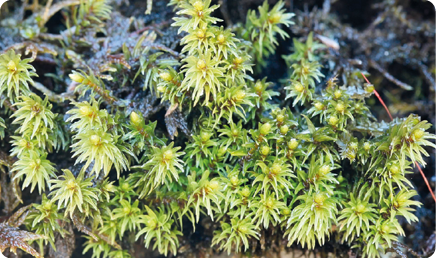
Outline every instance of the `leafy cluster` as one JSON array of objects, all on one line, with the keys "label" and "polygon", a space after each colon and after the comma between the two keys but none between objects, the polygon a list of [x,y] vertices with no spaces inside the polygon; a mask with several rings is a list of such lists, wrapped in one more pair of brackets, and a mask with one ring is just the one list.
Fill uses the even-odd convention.
[{"label": "leafy cluster", "polygon": [[[211,14],[220,7],[209,0],[171,0],[177,13],[173,25],[180,35],[181,54],[155,42],[157,33],[147,31],[116,49],[123,52],[109,56],[100,64],[87,63],[72,50],[86,49],[90,53],[96,49],[80,39],[106,33],[104,22],[113,16],[108,0],[93,0],[72,4],[68,22],[72,25],[64,35],[63,44],[70,49],[64,54],[76,65],[65,64],[65,79],[70,85],[67,99],[43,90],[44,98],[30,87],[36,74],[31,61],[12,51],[0,54],[0,93],[2,102],[11,114],[0,119],[1,136],[11,139],[11,161],[0,164],[7,167],[11,184],[38,191],[42,198],[20,209],[5,222],[0,223],[0,250],[20,248],[36,257],[43,257],[48,242],[54,250],[62,238],[75,237],[71,225],[87,236],[82,253],[92,252],[92,257],[131,257],[130,248],[136,241],[164,255],[183,253],[179,243],[206,221],[211,227],[211,244],[214,250],[254,255],[259,241],[263,246],[266,238],[277,237],[289,246],[296,244],[312,249],[333,239],[354,249],[363,257],[379,257],[393,247],[393,243],[406,234],[399,221],[416,222],[415,208],[422,204],[415,199],[416,192],[407,177],[415,163],[424,167],[429,148],[435,148],[435,135],[428,132],[432,125],[415,115],[385,123],[376,121],[365,102],[375,88],[371,85],[361,83],[352,87],[339,86],[336,78],[329,79],[324,90],[319,84],[324,75],[321,71],[322,44],[316,42],[311,32],[303,43],[294,38],[293,54],[284,57],[290,69],[288,84],[275,86],[266,79],[254,80],[255,72],[266,64],[266,58],[275,52],[279,37],[289,37],[283,27],[292,25],[293,14],[286,12],[283,0],[270,8],[266,0],[259,9],[248,13],[246,23],[230,28],[215,25],[221,20]],[[68,160],[53,163],[48,160],[65,154],[68,149]],[[159,119],[158,107],[167,109],[164,119]],[[37,241],[38,252],[25,241]],[[29,41],[40,32],[28,30]],[[171,133],[175,127],[183,130],[184,134]],[[29,232],[18,228],[23,223]],[[21,200],[16,186],[16,199]],[[275,100],[283,100],[280,107]]]}]

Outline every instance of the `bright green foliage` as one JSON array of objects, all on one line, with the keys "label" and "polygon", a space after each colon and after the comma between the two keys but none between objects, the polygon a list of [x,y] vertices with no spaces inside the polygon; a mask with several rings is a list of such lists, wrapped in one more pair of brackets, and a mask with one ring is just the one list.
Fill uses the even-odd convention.
[{"label": "bright green foliage", "polygon": [[188,177],[188,192],[190,197],[187,204],[187,208],[189,208],[191,204],[195,211],[196,222],[198,223],[200,215],[201,208],[205,208],[208,216],[210,216],[212,220],[214,219],[213,215],[220,212],[220,204],[224,197],[224,196],[221,192],[221,184],[217,178],[209,180],[209,171],[205,171],[198,182],[195,181],[196,175],[197,174],[193,173]]},{"label": "bright green foliage", "polygon": [[38,96],[32,93],[28,96],[21,96],[20,98],[21,102],[14,104],[20,108],[11,116],[16,118],[15,119],[12,124],[21,124],[20,128],[18,132],[24,135],[28,135],[31,139],[35,138],[38,142],[40,146],[45,147],[44,143],[49,139],[49,134],[54,126],[54,121],[55,115],[51,111],[51,105],[48,101],[48,97],[43,100]]},{"label": "bright green foliage", "polygon": [[76,164],[86,161],[85,165],[83,167],[84,170],[92,164],[92,168],[91,172],[93,172],[98,176],[102,169],[105,175],[107,175],[112,167],[112,166],[116,168],[118,178],[121,171],[127,169],[129,165],[126,157],[116,144],[117,138],[110,134],[105,132],[102,128],[94,128],[96,129],[91,129],[73,136],[75,142],[71,147],[75,153],[72,157],[77,157]]},{"label": "bright green foliage", "polygon": [[108,114],[106,110],[99,110],[99,102],[93,98],[91,98],[90,102],[85,101],[81,102],[72,102],[75,107],[67,112],[67,114],[72,115],[65,121],[69,122],[73,122],[71,126],[72,130],[78,133],[82,133],[86,131],[95,127],[99,127],[102,128],[105,124],[108,118]]},{"label": "bright green foliage", "polygon": [[[285,162],[285,159],[277,159],[272,162],[265,163],[260,160],[256,165],[260,167],[261,173],[255,175],[255,179],[253,182],[253,186],[258,182],[256,190],[256,193],[261,190],[266,194],[268,190],[272,190],[276,194],[276,198],[285,194],[285,193],[290,194],[290,191],[293,187],[290,180],[291,177],[296,177],[290,169],[290,165]],[[282,191],[286,189],[286,192]]]},{"label": "bright green foliage", "polygon": [[31,229],[35,231],[35,233],[49,237],[46,239],[40,239],[40,247],[43,247],[43,243],[47,244],[47,240],[55,248],[55,233],[59,233],[63,237],[67,232],[61,225],[59,222],[65,220],[63,214],[59,213],[58,209],[53,200],[48,199],[45,194],[43,194],[41,204],[34,204],[35,212],[30,213],[26,218],[29,222]]},{"label": "bright green foliage", "polygon": [[387,248],[392,246],[392,241],[398,241],[397,234],[399,233],[397,229],[399,225],[397,221],[385,220],[379,218],[375,224],[370,227],[370,231],[363,236],[364,241],[363,250],[363,257],[379,257],[381,253],[385,253]]},{"label": "bright green foliage", "polygon": [[25,178],[22,187],[23,189],[31,185],[31,191],[32,193],[36,186],[38,186],[38,192],[41,194],[45,189],[46,184],[50,185],[49,181],[51,177],[55,177],[55,169],[50,161],[46,159],[47,154],[40,154],[31,150],[29,153],[22,156],[20,158],[16,163],[15,161],[13,168],[10,172],[16,172],[13,180],[21,181],[24,176]]},{"label": "bright green foliage", "polygon": [[281,29],[279,25],[284,24],[282,25],[289,26],[294,24],[290,19],[295,15],[291,13],[285,13],[284,8],[283,10],[284,2],[280,0],[270,11],[268,2],[264,1],[263,5],[258,7],[258,15],[254,9],[247,13],[247,19],[245,27],[241,34],[243,38],[252,42],[253,44],[251,53],[255,58],[256,62],[262,66],[265,66],[265,58],[275,51],[275,47],[279,44],[276,38],[276,34],[278,34],[283,38],[290,37],[285,31]]},{"label": "bright green foliage", "polygon": [[369,231],[370,223],[375,223],[376,213],[375,204],[368,202],[370,196],[368,191],[365,193],[366,188],[364,186],[358,194],[358,198],[356,198],[352,192],[350,195],[350,201],[344,204],[344,209],[341,210],[341,216],[337,219],[339,220],[340,230],[345,232],[343,236],[345,240],[353,241],[356,237],[360,237],[361,230],[364,234]]},{"label": "bright green foliage", "polygon": [[[218,249],[253,257],[271,236],[280,249],[282,244],[299,244],[310,249],[326,244],[327,238],[351,247],[363,257],[379,257],[391,248],[400,235],[406,235],[399,222],[416,222],[415,206],[420,206],[411,182],[406,178],[416,163],[423,166],[436,137],[428,131],[432,125],[413,115],[387,123],[376,121],[364,100],[372,95],[373,87],[354,76],[353,87],[339,86],[335,77],[327,81],[327,87],[321,86],[321,64],[326,64],[324,48],[309,32],[304,42],[294,38],[293,53],[284,58],[289,68],[289,80],[285,85],[268,82],[268,78],[259,79],[257,74],[278,45],[278,37],[286,38],[285,26],[291,26],[293,14],[286,12],[284,1],[279,1],[271,9],[266,0],[259,9],[248,12],[246,23],[227,28],[215,24],[222,21],[211,14],[219,8],[208,0],[171,0],[177,14],[172,25],[179,28],[181,52],[177,52],[158,41],[160,25],[156,24],[156,33],[144,31],[141,37],[136,34],[144,28],[139,21],[128,21],[132,42],[105,41],[98,51],[83,40],[101,33],[106,35],[118,33],[107,29],[104,20],[111,18],[109,0],[91,0],[71,7],[70,35],[62,34],[67,50],[64,54],[69,59],[62,71],[70,76],[52,77],[75,89],[78,96],[69,96],[71,107],[65,108],[64,98],[43,91],[47,96],[43,98],[31,92],[27,84],[33,84],[34,68],[12,51],[0,55],[0,95],[18,109],[8,118],[0,119],[0,136],[10,140],[10,154],[15,160],[3,162],[13,186],[37,188],[43,194],[41,204],[33,204],[27,218],[20,218],[28,228],[43,236],[34,236],[41,248],[49,242],[53,246],[58,235],[67,236],[65,225],[73,225],[85,235],[84,253],[92,252],[92,257],[130,257],[129,251],[136,238],[144,241],[145,246],[165,255],[183,252],[178,242],[185,243],[192,227],[185,222],[191,222],[193,231],[210,226],[214,231],[212,243]],[[50,153],[71,148],[72,155],[65,161],[57,162],[56,166],[71,166],[60,173],[46,157]],[[3,231],[20,232],[14,227],[0,222],[0,249],[15,246],[3,241]],[[85,63],[85,56],[94,54],[96,59],[108,54],[105,64]],[[20,243],[37,256],[37,252],[26,245],[20,237]],[[54,157],[65,157],[64,152]]]},{"label": "bright green foliage", "polygon": [[0,139],[3,139],[5,136],[5,131],[6,125],[4,119],[0,117]]},{"label": "bright green foliage", "polygon": [[248,238],[254,238],[258,239],[259,234],[256,230],[252,223],[250,218],[248,218],[241,220],[237,218],[232,218],[230,224],[222,222],[221,225],[222,231],[216,231],[212,243],[214,245],[220,245],[220,249],[226,249],[228,254],[233,250],[237,252],[241,252],[242,243],[244,246],[244,252],[249,248]]},{"label": "bright green foliage", "polygon": [[144,239],[145,247],[148,248],[152,240],[154,240],[153,250],[157,248],[159,252],[165,255],[170,251],[175,255],[177,251],[177,247],[179,243],[177,236],[183,234],[177,230],[172,228],[173,221],[170,217],[164,210],[160,210],[157,214],[146,205],[147,215],[142,216],[140,223],[145,224],[145,227],[137,233],[136,238],[137,239],[145,234]]},{"label": "bright green foliage", "polygon": [[77,157],[76,163],[86,162],[82,169],[85,170],[92,164],[92,171],[98,176],[102,169],[106,177],[113,166],[117,172],[118,178],[122,170],[128,170],[130,163],[125,154],[135,157],[134,153],[126,148],[120,140],[119,132],[114,118],[108,114],[106,110],[99,110],[99,101],[91,97],[91,102],[72,102],[77,107],[67,112],[70,116],[66,122],[73,122],[71,127],[77,134],[72,137],[74,144],[71,146],[74,153],[73,157]]},{"label": "bright green foliage", "polygon": [[281,210],[285,208],[286,206],[284,202],[276,199],[276,197],[272,193],[264,192],[266,193],[254,199],[250,205],[250,207],[253,211],[254,215],[253,221],[257,221],[256,228],[261,224],[263,224],[264,229],[268,229],[269,225],[275,226],[281,222],[280,215]]},{"label": "bright green foliage", "polygon": [[293,38],[293,53],[287,56],[283,56],[283,58],[286,62],[288,66],[292,65],[296,62],[298,62],[304,59],[310,61],[308,62],[317,61],[319,58],[317,54],[316,56],[316,52],[319,52],[319,50],[324,49],[326,46],[318,42],[313,40],[313,32],[310,32],[305,43],[303,43],[297,40],[297,38]]},{"label": "bright green foliage", "polygon": [[186,91],[193,87],[193,92],[194,106],[196,105],[202,95],[205,95],[205,99],[203,105],[208,102],[211,94],[214,96],[222,90],[222,85],[220,81],[224,76],[224,68],[220,66],[221,62],[217,59],[212,57],[212,51],[208,51],[203,54],[200,54],[198,57],[194,56],[188,56],[185,60],[186,64],[182,66],[183,71],[186,75],[186,76],[181,85],[181,89]]},{"label": "bright green foliage", "polygon": [[72,216],[76,209],[81,213],[87,216],[92,215],[92,210],[98,211],[97,206],[98,195],[100,191],[96,188],[92,187],[92,177],[84,179],[84,174],[82,171],[76,178],[69,169],[63,169],[64,174],[59,177],[63,179],[54,179],[49,182],[53,184],[51,188],[52,192],[50,194],[52,197],[52,201],[58,203],[58,208],[65,208],[65,215],[68,214]]},{"label": "bright green foliage", "polygon": [[178,181],[179,177],[179,173],[184,171],[183,165],[183,161],[177,158],[185,153],[177,151],[180,150],[180,147],[173,147],[175,143],[171,142],[168,146],[158,147],[152,146],[151,153],[147,156],[142,159],[147,162],[142,165],[143,166],[137,167],[146,171],[146,174],[141,181],[145,181],[151,192],[155,187],[164,184],[170,184],[173,180]]},{"label": "bright green foliage", "polygon": [[130,202],[126,200],[120,200],[121,207],[114,209],[112,218],[116,220],[116,225],[118,226],[119,234],[122,236],[127,229],[130,231],[134,231],[138,227],[140,222],[139,221],[140,215],[142,214],[141,211],[138,207],[139,203],[137,199],[133,204],[130,204]]},{"label": "bright green foliage", "polygon": [[88,1],[83,1],[80,6],[77,19],[78,19],[78,23],[79,23],[83,26],[89,26],[91,22],[92,23],[96,23],[97,24],[102,23],[102,20],[106,19],[110,19],[111,10],[111,6],[109,4],[107,0],[90,0]]},{"label": "bright green foliage", "polygon": [[126,127],[130,130],[127,134],[123,136],[123,140],[128,140],[131,145],[134,148],[135,154],[151,148],[151,146],[160,145],[165,145],[164,139],[159,138],[155,136],[155,130],[157,122],[151,122],[146,125],[141,113],[132,112],[130,115],[130,122]]},{"label": "bright green foliage", "polygon": [[[4,95],[8,97],[12,102],[16,102],[18,97],[21,95],[25,95],[30,94],[29,85],[34,83],[30,76],[37,76],[34,67],[28,63],[32,60],[28,59],[21,60],[21,55],[16,53],[12,50],[10,50],[4,54],[0,55],[0,95]],[[3,104],[3,99],[0,103]]]},{"label": "bright green foliage", "polygon": [[337,200],[326,192],[322,191],[309,191],[296,198],[302,202],[292,210],[291,215],[288,221],[286,235],[288,235],[289,245],[296,241],[304,247],[306,244],[311,250],[315,245],[316,239],[320,245],[323,245],[325,241],[325,237],[330,235],[329,230],[336,221],[337,207]]}]

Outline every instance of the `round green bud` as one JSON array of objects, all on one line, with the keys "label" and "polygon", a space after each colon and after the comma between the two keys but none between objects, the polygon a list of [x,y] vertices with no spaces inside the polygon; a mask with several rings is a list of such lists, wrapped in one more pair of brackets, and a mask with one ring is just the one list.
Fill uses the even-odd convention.
[{"label": "round green bud", "polygon": [[303,92],[305,88],[304,85],[298,82],[297,84],[296,82],[295,89],[296,91],[301,93],[302,92]]},{"label": "round green bud", "polygon": [[384,224],[384,226],[383,224],[381,228],[382,232],[386,233],[390,231],[390,227],[388,225]]},{"label": "round green bud", "polygon": [[155,229],[153,228],[156,228],[157,224],[157,222],[153,219],[151,219],[146,222],[147,227]]},{"label": "round green bud", "polygon": [[212,134],[207,132],[201,132],[200,137],[201,137],[201,141],[203,142],[207,142],[210,138]]},{"label": "round green bud", "polygon": [[260,149],[260,154],[264,156],[267,156],[268,155],[270,151],[270,147],[268,146],[262,146]]},{"label": "round green bud", "polygon": [[248,228],[245,226],[242,225],[238,227],[238,231],[243,234],[247,234],[248,232]]},{"label": "round green bud", "polygon": [[170,73],[165,71],[165,72],[160,73],[160,75],[159,75],[161,79],[167,82],[170,82],[173,78]]},{"label": "round green bud", "polygon": [[412,121],[412,125],[416,125],[420,122],[420,118],[416,116],[415,116]]},{"label": "round green bud", "polygon": [[167,161],[171,160],[174,156],[173,151],[169,149],[169,150],[164,151],[163,156],[163,161]]},{"label": "round green bud", "polygon": [[243,101],[246,95],[245,91],[241,90],[238,90],[235,95],[235,99],[238,103],[239,102]]},{"label": "round green bud", "polygon": [[226,154],[227,150],[227,149],[226,147],[222,147],[218,149],[218,151],[217,156],[220,157],[221,157]]},{"label": "round green bud", "polygon": [[219,183],[216,181],[212,181],[209,183],[209,187],[213,190],[217,190],[219,187]]},{"label": "round green bud", "polygon": [[339,120],[336,116],[330,116],[329,120],[329,124],[333,126],[336,126],[338,124]]},{"label": "round green bud", "polygon": [[260,128],[260,134],[265,135],[266,135],[270,132],[271,128],[272,127],[270,123],[267,123],[263,124]]},{"label": "round green bud", "polygon": [[93,113],[91,108],[88,106],[81,106],[79,109],[79,113],[83,116],[87,117],[91,115]]},{"label": "round green bud", "polygon": [[367,152],[370,150],[371,146],[372,145],[368,142],[365,142],[363,145],[364,150]]},{"label": "round green bud", "polygon": [[72,179],[68,181],[66,185],[66,188],[69,190],[75,190],[77,185],[75,181],[75,180]]},{"label": "round green bud", "polygon": [[425,131],[421,129],[415,129],[412,133],[412,135],[415,141],[419,141],[423,136],[424,138],[425,132]]},{"label": "round green bud", "polygon": [[274,205],[274,200],[270,198],[269,197],[265,204],[267,208],[272,208]]},{"label": "round green bud", "polygon": [[366,209],[365,205],[364,205],[360,203],[356,206],[356,212],[359,213],[363,213],[365,210]]},{"label": "round green bud", "polygon": [[325,194],[321,193],[316,193],[314,197],[314,202],[316,202],[318,204],[322,205],[325,200],[327,199],[327,196]]},{"label": "round green bud", "polygon": [[276,118],[277,122],[282,123],[283,123],[283,122],[285,118],[285,116],[281,114],[278,114]]},{"label": "round green bud", "polygon": [[391,174],[395,175],[399,173],[400,171],[400,167],[398,165],[394,164],[390,166],[389,170],[391,173]]},{"label": "round green bud", "polygon": [[241,191],[241,195],[244,197],[248,197],[250,195],[250,191],[249,187],[245,186],[247,187],[244,187]]},{"label": "round green bud", "polygon": [[197,68],[201,70],[204,70],[206,68],[206,64],[205,60],[201,59],[200,58],[197,62]]},{"label": "round green bud", "polygon": [[48,201],[43,204],[43,209],[46,211],[51,211],[53,204],[52,206],[52,202]]},{"label": "round green bud", "polygon": [[280,173],[282,169],[280,165],[281,164],[274,163],[273,164],[270,169],[270,172],[275,175],[279,174]]},{"label": "round green bud", "polygon": [[101,141],[101,137],[97,135],[92,135],[90,138],[91,143],[95,146],[96,146],[100,145]]},{"label": "round green bud", "polygon": [[319,169],[319,173],[324,176],[325,175],[327,175],[331,170],[330,166],[326,165],[324,165]]},{"label": "round green bud", "polygon": [[121,187],[122,191],[128,191],[130,188],[130,184],[126,182],[125,182],[121,184]]},{"label": "round green bud", "polygon": [[337,99],[341,98],[342,94],[342,91],[341,90],[337,90],[334,92],[334,96],[336,100]]},{"label": "round green bud", "polygon": [[219,34],[221,35],[218,35],[217,39],[220,44],[223,44],[225,41],[225,36],[223,34]]},{"label": "round green bud", "polygon": [[299,143],[298,140],[297,140],[294,138],[292,138],[288,144],[288,148],[292,150],[294,150],[298,147]]},{"label": "round green bud", "polygon": [[202,39],[205,37],[205,31],[201,29],[197,30],[196,34],[197,38]]},{"label": "round green bud", "polygon": [[140,124],[142,120],[140,116],[135,112],[132,112],[130,115],[130,120],[131,124],[136,125],[136,126]]},{"label": "round green bud", "polygon": [[342,102],[338,102],[335,107],[335,110],[340,113],[341,113],[345,111],[345,107],[343,103]]},{"label": "round green bud", "polygon": [[243,63],[243,58],[241,57],[237,57],[234,59],[234,63],[237,65],[239,65]]},{"label": "round green bud", "polygon": [[82,75],[75,73],[71,74],[69,76],[71,80],[77,83],[82,83],[84,81],[84,77]]},{"label": "round green bud", "polygon": [[11,72],[15,72],[17,70],[17,66],[15,62],[12,60],[10,60],[7,65],[7,69]]},{"label": "round green bud", "polygon": [[341,173],[337,178],[338,182],[341,183],[346,179],[342,176],[342,175]]},{"label": "round green bud", "polygon": [[272,24],[275,24],[279,22],[280,22],[282,15],[279,13],[275,13],[269,18],[269,22]]},{"label": "round green bud", "polygon": [[374,92],[375,89],[373,85],[371,84],[367,84],[366,89],[365,87],[365,91],[368,93],[370,93]]},{"label": "round green bud", "polygon": [[238,184],[239,180],[237,176],[232,176],[230,179],[231,184],[234,186],[236,186]]},{"label": "round green bud", "polygon": [[132,210],[128,207],[123,207],[123,213],[125,214],[129,214],[131,211]]},{"label": "round green bud", "polygon": [[261,82],[259,81],[255,83],[254,90],[257,92],[261,92],[263,90],[263,86]]},{"label": "round green bud", "polygon": [[290,215],[291,214],[291,210],[289,208],[285,208],[281,210],[283,211],[281,213],[286,216]]},{"label": "round green bud", "polygon": [[203,11],[204,9],[204,3],[201,1],[197,1],[192,4],[194,8],[197,12]]},{"label": "round green bud", "polygon": [[407,196],[403,194],[399,196],[396,199],[398,203],[397,207],[403,206],[408,200]]},{"label": "round green bud", "polygon": [[287,125],[283,125],[280,129],[281,134],[283,134],[283,135],[287,133],[289,131],[289,127]]},{"label": "round green bud", "polygon": [[314,105],[317,110],[320,111],[324,109],[324,104],[320,102],[316,102]]}]

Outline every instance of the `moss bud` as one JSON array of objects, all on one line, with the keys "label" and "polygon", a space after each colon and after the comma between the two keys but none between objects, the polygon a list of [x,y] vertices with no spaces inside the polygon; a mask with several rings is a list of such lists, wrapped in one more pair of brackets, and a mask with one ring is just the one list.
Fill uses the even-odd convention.
[{"label": "moss bud", "polygon": [[260,128],[260,134],[265,135],[266,135],[270,132],[271,128],[272,127],[270,123],[267,123],[263,124]]},{"label": "moss bud", "polygon": [[159,75],[161,79],[167,82],[169,82],[173,79],[170,73],[168,72],[161,72],[163,73],[159,73],[161,74]]},{"label": "moss bud", "polygon": [[92,135],[90,138],[91,143],[95,146],[96,146],[100,145],[101,141],[101,140],[100,136],[96,135]]},{"label": "moss bud", "polygon": [[338,124],[339,120],[336,116],[330,116],[329,121],[328,121],[330,125],[335,126]]},{"label": "moss bud", "polygon": [[424,136],[425,134],[424,130],[420,129],[415,129],[412,133],[412,135],[415,141],[417,141],[421,140]]},{"label": "moss bud", "polygon": [[71,74],[69,76],[71,80],[77,83],[82,83],[84,80],[83,76],[79,74],[75,73]]},{"label": "moss bud", "polygon": [[268,146],[262,146],[260,149],[260,151],[261,155],[266,156],[268,155],[270,151],[270,147]]},{"label": "moss bud", "polygon": [[130,120],[131,124],[136,125],[134,126],[138,126],[141,122],[142,119],[141,118],[136,112],[132,112],[130,115]]},{"label": "moss bud", "polygon": [[197,68],[201,70],[204,70],[206,68],[206,64],[205,60],[201,59],[200,58],[197,62]]},{"label": "moss bud", "polygon": [[297,140],[294,138],[292,138],[288,144],[288,148],[292,150],[294,150],[298,147],[299,143],[298,140]]},{"label": "moss bud", "polygon": [[283,135],[287,133],[289,131],[289,127],[287,125],[283,125],[280,129],[281,134],[283,134]]}]

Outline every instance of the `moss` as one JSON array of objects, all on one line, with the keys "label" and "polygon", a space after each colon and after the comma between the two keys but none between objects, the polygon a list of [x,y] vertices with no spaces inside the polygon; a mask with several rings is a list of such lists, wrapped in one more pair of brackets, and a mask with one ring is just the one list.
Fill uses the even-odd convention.
[{"label": "moss", "polygon": [[[283,245],[313,249],[330,241],[346,245],[364,257],[378,257],[390,250],[405,232],[399,222],[403,217],[409,224],[418,220],[413,211],[422,204],[412,198],[417,194],[406,175],[412,172],[412,163],[424,166],[429,147],[434,149],[436,136],[428,131],[432,125],[414,114],[388,123],[377,122],[365,100],[372,97],[373,86],[356,77],[353,86],[340,86],[336,76],[326,80],[327,88],[321,82],[325,76],[322,69],[327,47],[315,40],[311,32],[304,43],[294,39],[293,53],[283,57],[289,69],[287,82],[276,86],[265,78],[259,81],[259,72],[266,66],[268,56],[274,54],[281,38],[289,37],[286,28],[293,25],[293,14],[286,11],[283,0],[270,7],[266,1],[256,10],[249,11],[246,23],[227,28],[215,25],[222,21],[213,15],[220,5],[212,5],[210,0],[190,0],[170,1],[177,13],[172,26],[178,28],[177,42],[181,45],[181,54],[160,43],[158,34],[143,27],[129,34],[133,37],[113,42],[109,35],[103,45],[98,40],[89,45],[85,39],[112,33],[107,20],[114,17],[108,0],[68,3],[71,13],[65,11],[66,23],[74,26],[67,29],[59,40],[65,49],[56,48],[61,57],[55,60],[59,75],[51,75],[66,92],[59,94],[34,80],[37,75],[30,59],[23,59],[13,49],[0,55],[0,91],[5,119],[0,120],[2,138],[9,138],[13,163],[7,164],[11,189],[37,188],[41,198],[34,197],[27,213],[22,208],[14,214],[20,220],[0,224],[0,250],[21,248],[35,256],[41,256],[48,250],[43,246],[49,242],[53,248],[60,245],[59,238],[65,238],[73,224],[86,240],[82,251],[96,257],[131,257],[134,243],[139,243],[164,255],[183,253],[184,239],[206,225],[212,233],[207,244],[210,250],[256,255],[259,242],[263,247],[266,238],[278,237]],[[40,22],[30,40],[45,36],[44,23]],[[39,253],[27,244],[26,240],[38,240]],[[71,153],[65,161],[55,159],[70,149]],[[35,39],[33,51],[36,56],[42,48]],[[34,233],[16,230],[21,223]],[[63,7],[46,5],[48,11]],[[131,21],[127,30],[138,25]],[[0,196],[7,207],[6,197]],[[178,135],[177,127],[185,133]]]}]

